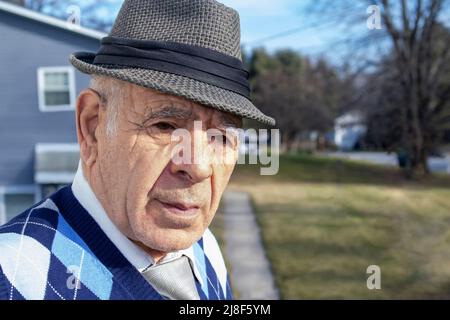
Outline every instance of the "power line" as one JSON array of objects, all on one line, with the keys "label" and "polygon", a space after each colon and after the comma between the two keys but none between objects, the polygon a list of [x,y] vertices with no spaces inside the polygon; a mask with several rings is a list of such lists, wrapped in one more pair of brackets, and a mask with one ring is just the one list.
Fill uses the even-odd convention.
[{"label": "power line", "polygon": [[258,39],[246,42],[241,45],[246,46],[261,44],[270,41],[289,36],[300,32],[304,32],[312,29],[316,29],[316,31],[320,29],[326,28],[336,24],[337,21],[331,20],[326,21],[328,22],[322,23],[317,23],[309,25],[298,27],[284,31],[268,36]]},{"label": "power line", "polygon": [[243,45],[258,44],[263,43],[268,41],[284,37],[297,33],[304,30],[304,28],[303,27],[300,27],[293,29],[282,32],[269,36],[259,39],[248,42]]}]

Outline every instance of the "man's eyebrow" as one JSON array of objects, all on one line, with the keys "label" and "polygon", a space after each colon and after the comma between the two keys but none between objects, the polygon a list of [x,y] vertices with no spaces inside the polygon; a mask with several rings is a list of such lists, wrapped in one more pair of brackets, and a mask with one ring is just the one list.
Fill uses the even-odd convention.
[{"label": "man's eyebrow", "polygon": [[191,119],[192,117],[192,110],[181,107],[174,105],[169,105],[155,109],[149,107],[145,118],[146,121],[150,120],[166,118],[174,118],[182,120]]},{"label": "man's eyebrow", "polygon": [[219,115],[219,125],[224,128],[241,128],[242,126],[242,120],[239,119],[228,114],[223,113]]},{"label": "man's eyebrow", "polygon": [[[148,106],[145,118],[145,122],[156,119],[173,118],[181,120],[186,120],[193,119],[193,113],[192,109],[191,109],[171,104],[173,105],[167,105],[159,108],[149,107]],[[226,113],[221,113],[219,116],[219,126],[223,128],[242,128],[242,120],[235,117]]]}]

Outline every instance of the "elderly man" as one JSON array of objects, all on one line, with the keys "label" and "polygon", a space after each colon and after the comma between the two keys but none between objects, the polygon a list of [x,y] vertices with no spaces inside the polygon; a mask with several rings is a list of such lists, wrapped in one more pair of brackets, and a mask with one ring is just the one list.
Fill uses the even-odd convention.
[{"label": "elderly man", "polygon": [[[263,114],[251,103],[248,75],[241,63],[239,17],[235,11],[213,0],[126,0],[123,5],[110,35],[102,40],[102,45],[97,53],[76,53],[69,59],[77,69],[92,76],[91,87],[81,92],[77,100],[76,117],[77,133],[80,150],[80,165],[72,185],[64,188],[42,201],[0,228],[0,299],[231,299],[231,292],[223,259],[214,236],[208,229],[237,160],[237,141],[230,128],[240,128],[243,116],[273,125],[273,119]],[[191,137],[189,147],[174,152],[174,133],[181,129]],[[226,151],[233,161],[215,161],[217,145]],[[184,154],[183,161],[174,161],[174,155]],[[207,134],[213,128],[215,135]]]}]

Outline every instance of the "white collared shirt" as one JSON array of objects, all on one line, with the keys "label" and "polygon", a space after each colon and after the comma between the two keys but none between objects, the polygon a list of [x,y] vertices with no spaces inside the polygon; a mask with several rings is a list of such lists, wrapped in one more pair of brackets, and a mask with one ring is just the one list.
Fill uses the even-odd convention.
[{"label": "white collared shirt", "polygon": [[[110,219],[106,212],[94,193],[83,173],[82,166],[80,160],[78,167],[72,186],[72,191],[75,197],[83,207],[92,217],[111,241],[131,264],[141,273],[146,269],[155,263],[153,258],[141,248],[134,243],[123,234]],[[177,258],[183,255],[188,257],[193,268],[195,277],[202,285],[202,280],[194,255],[193,246],[187,249],[169,253],[159,262],[166,262]]]}]

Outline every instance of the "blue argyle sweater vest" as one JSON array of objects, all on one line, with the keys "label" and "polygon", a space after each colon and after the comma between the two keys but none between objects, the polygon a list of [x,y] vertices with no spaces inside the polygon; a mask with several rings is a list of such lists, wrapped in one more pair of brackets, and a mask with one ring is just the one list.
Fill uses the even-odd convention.
[{"label": "blue argyle sweater vest", "polygon": [[[72,300],[100,299],[105,300],[160,300],[164,299],[143,277],[135,267],[127,260],[75,198],[69,186],[62,189],[18,216],[0,228],[0,299],[9,300],[33,299]],[[212,248],[217,243],[208,229],[202,238],[193,246],[196,262],[202,281],[196,280],[197,290],[201,299],[219,300],[232,298],[225,267],[218,247]]]}]

